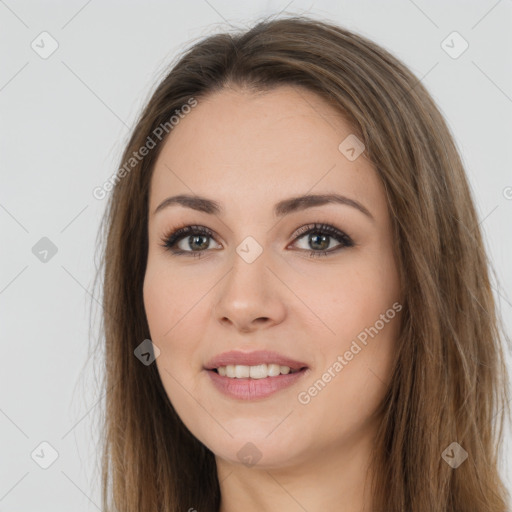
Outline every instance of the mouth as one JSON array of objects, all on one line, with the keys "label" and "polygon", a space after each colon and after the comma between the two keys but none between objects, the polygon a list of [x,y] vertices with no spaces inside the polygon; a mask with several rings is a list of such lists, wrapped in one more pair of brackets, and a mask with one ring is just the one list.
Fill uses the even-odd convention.
[{"label": "mouth", "polygon": [[274,351],[262,350],[257,350],[249,352],[236,350],[216,355],[204,367],[214,387],[224,395],[232,399],[247,400],[254,400],[266,398],[280,390],[291,387],[311,371],[306,364]]},{"label": "mouth", "polygon": [[220,392],[223,396],[231,399],[245,401],[255,401],[265,399],[275,394],[279,396],[278,392],[288,388],[291,389],[309,373],[310,369],[306,366],[294,369],[283,365],[263,364],[255,366],[235,365],[228,365],[206,370],[215,389]]},{"label": "mouth", "polygon": [[292,368],[286,365],[282,365],[275,363],[263,364],[249,366],[247,365],[230,365],[220,366],[216,368],[209,369],[208,371],[214,372],[220,376],[232,379],[248,379],[255,380],[278,377],[282,375],[295,374],[307,369],[307,366],[303,366],[299,368]]},{"label": "mouth", "polygon": [[231,377],[246,378],[250,377],[255,378],[264,378],[268,376],[276,376],[281,373],[285,374],[300,370],[307,366],[305,362],[300,362],[274,351],[262,350],[247,351],[233,350],[218,355],[212,358],[209,362],[204,365],[204,369],[209,370],[215,370],[221,375]]}]

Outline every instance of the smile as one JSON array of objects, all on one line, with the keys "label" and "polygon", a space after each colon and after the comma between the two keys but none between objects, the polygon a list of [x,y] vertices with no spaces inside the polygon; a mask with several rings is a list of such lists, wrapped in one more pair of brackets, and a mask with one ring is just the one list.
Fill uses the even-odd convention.
[{"label": "smile", "polygon": [[[283,390],[295,384],[304,377],[308,370],[307,368],[291,371],[289,367],[271,364],[269,365],[264,364],[255,366],[231,365],[207,371],[213,385],[223,394],[233,399],[246,400],[254,400],[266,398],[278,391]],[[220,373],[226,371],[226,376]],[[246,376],[248,371],[250,376]],[[280,371],[284,368],[284,372]]]}]

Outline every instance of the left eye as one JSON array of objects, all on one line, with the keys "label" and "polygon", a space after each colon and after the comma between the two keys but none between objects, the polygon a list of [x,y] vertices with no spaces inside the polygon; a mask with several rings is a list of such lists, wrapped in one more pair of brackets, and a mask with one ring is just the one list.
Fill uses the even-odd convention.
[{"label": "left eye", "polygon": [[[304,226],[295,233],[296,236],[295,241],[299,241],[307,236],[306,243],[309,247],[304,248],[306,251],[310,252],[310,256],[326,256],[331,253],[337,252],[342,249],[348,247],[352,247],[354,244],[351,238],[343,232],[332,226],[323,224],[316,224],[312,225]],[[334,239],[339,242],[339,248],[333,250],[331,245],[332,239]],[[309,248],[315,248],[318,250],[313,250]]]},{"label": "left eye", "polygon": [[[308,247],[301,249],[310,253],[310,256],[325,256],[344,248],[353,246],[354,244],[351,238],[343,232],[332,226],[324,224],[313,224],[299,228],[294,234],[294,243],[309,236],[307,240]],[[198,257],[205,253],[206,250],[211,248],[209,240],[214,240],[213,232],[207,228],[202,226],[187,226],[176,230],[162,239],[162,246],[176,255],[184,255]],[[336,249],[332,249],[331,243],[333,239],[338,240],[340,248]],[[187,247],[190,248],[196,247],[196,249],[188,250]],[[218,248],[222,247],[218,244]]]}]

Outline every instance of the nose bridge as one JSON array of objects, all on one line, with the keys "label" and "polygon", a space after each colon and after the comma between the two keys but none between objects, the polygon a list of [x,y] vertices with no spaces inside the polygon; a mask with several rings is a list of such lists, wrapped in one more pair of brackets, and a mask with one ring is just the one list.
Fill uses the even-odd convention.
[{"label": "nose bridge", "polygon": [[248,235],[236,247],[232,259],[232,267],[230,272],[227,277],[230,286],[236,289],[237,293],[242,293],[242,295],[253,295],[266,294],[266,289],[269,284],[268,274],[270,274],[268,268],[271,258],[270,249],[257,241],[255,237]]},{"label": "nose bridge", "polygon": [[253,236],[246,236],[233,252],[231,269],[225,277],[224,284],[219,288],[215,308],[215,313],[219,321],[229,320],[241,330],[249,330],[253,321],[264,318],[275,323],[281,321],[285,310],[279,287],[279,282],[270,271],[272,256],[270,249],[264,247]]}]

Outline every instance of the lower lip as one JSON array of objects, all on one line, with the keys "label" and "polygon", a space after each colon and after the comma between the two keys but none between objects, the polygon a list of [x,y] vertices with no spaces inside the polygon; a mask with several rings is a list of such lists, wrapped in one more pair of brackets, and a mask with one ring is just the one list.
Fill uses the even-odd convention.
[{"label": "lower lip", "polygon": [[244,400],[251,400],[265,398],[278,391],[293,385],[305,375],[307,369],[303,369],[295,373],[281,374],[277,376],[260,379],[242,378],[232,378],[221,376],[217,372],[210,370],[207,371],[214,385],[224,394],[232,398]]}]

